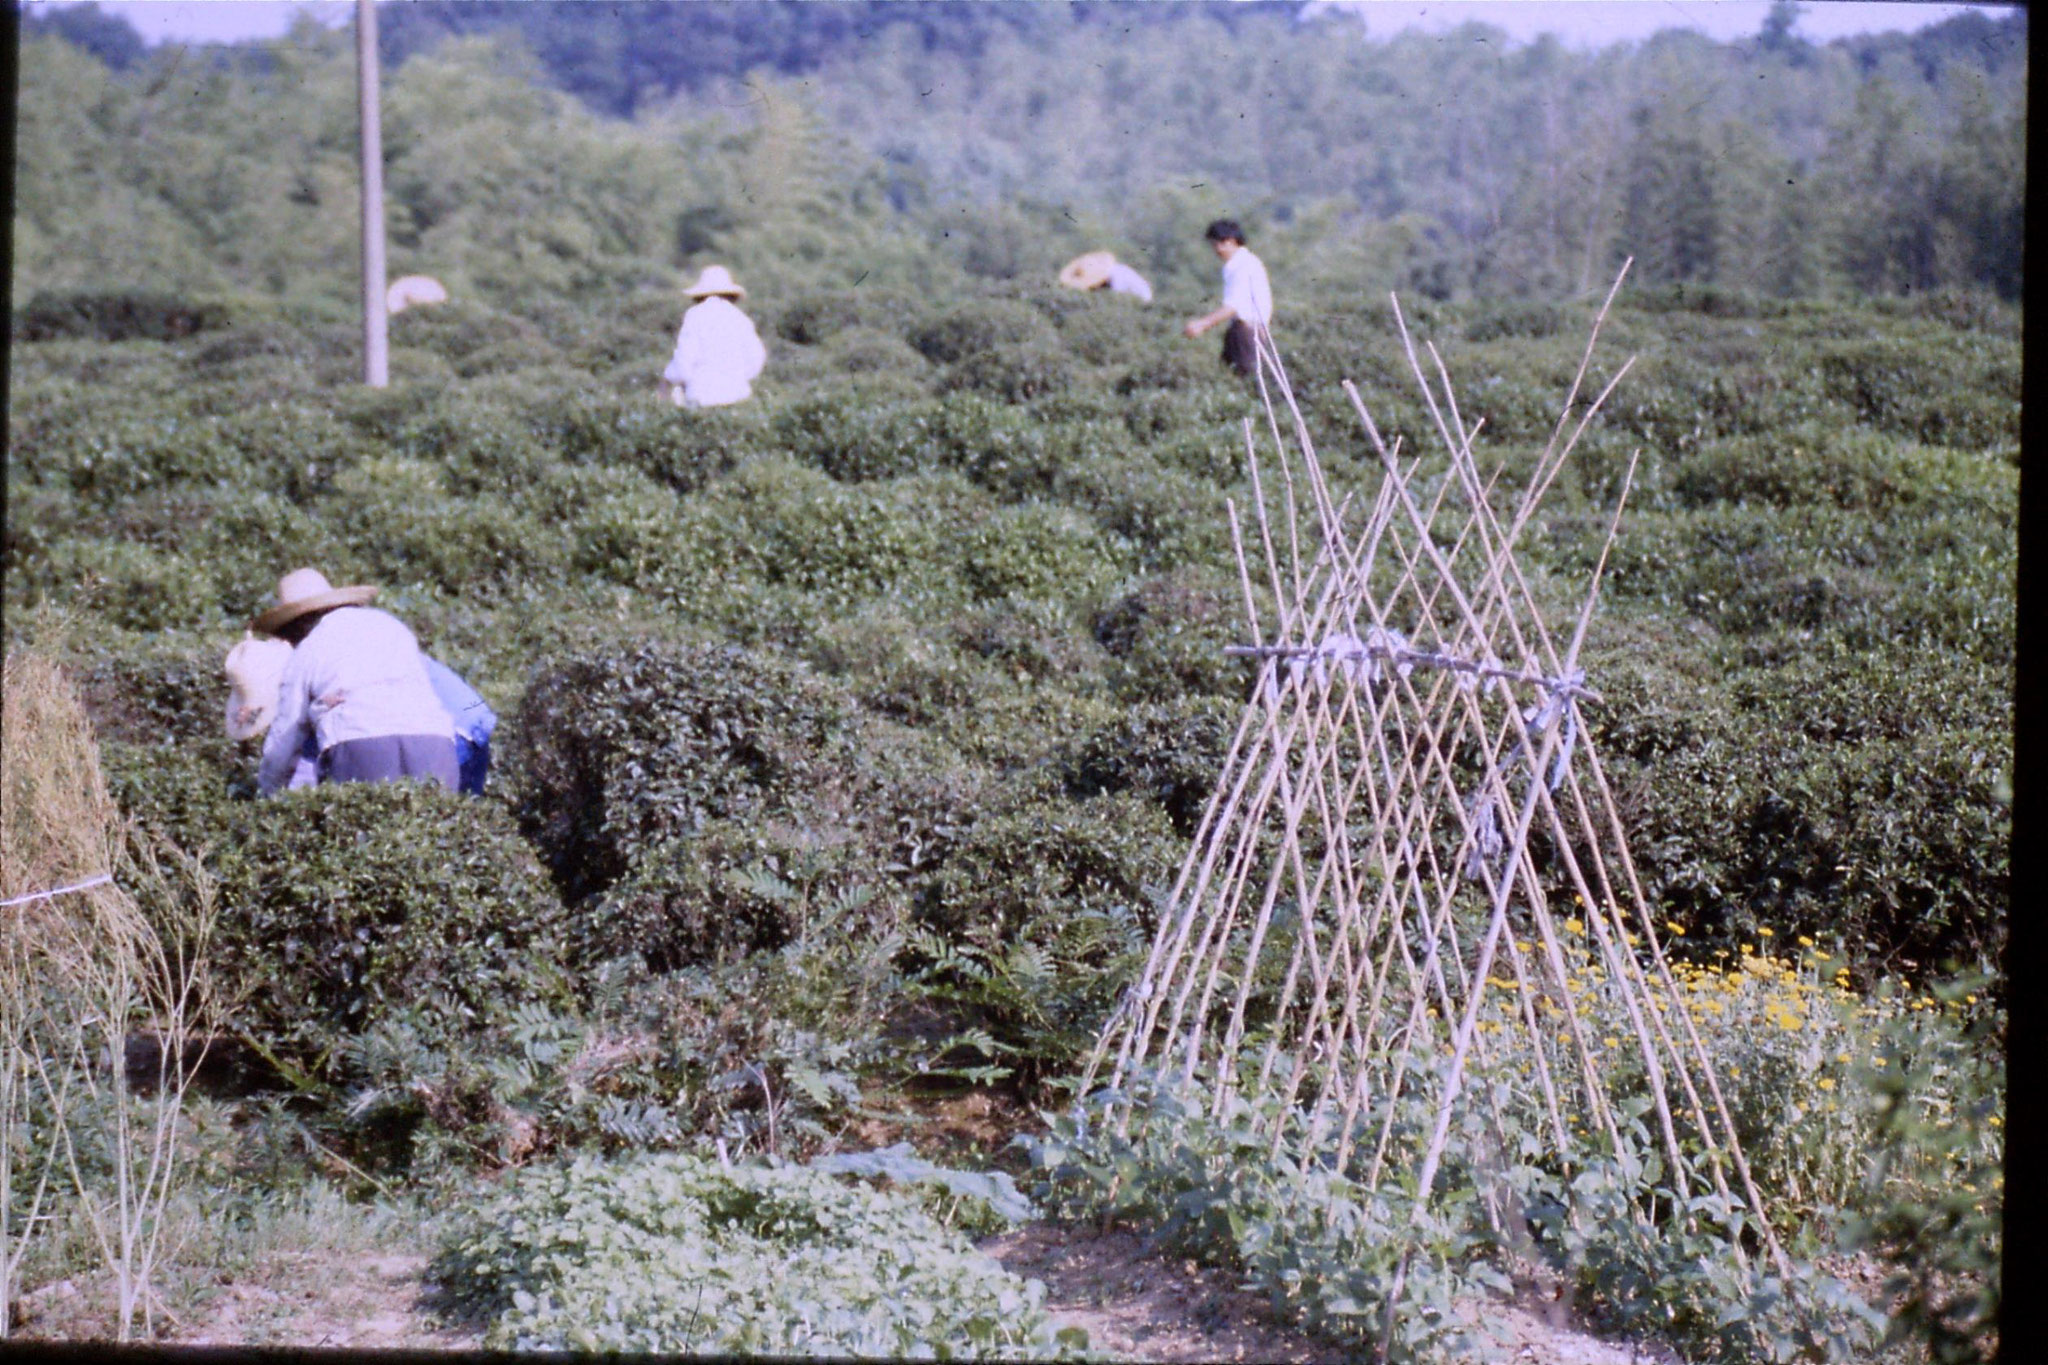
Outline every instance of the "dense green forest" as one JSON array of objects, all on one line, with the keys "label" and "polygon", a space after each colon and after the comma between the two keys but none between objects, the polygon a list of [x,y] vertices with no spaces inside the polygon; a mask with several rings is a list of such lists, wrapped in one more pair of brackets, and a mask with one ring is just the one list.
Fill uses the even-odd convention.
[{"label": "dense green forest", "polygon": [[[2024,175],[2025,16],[1964,15],[1918,32],[1807,44],[1786,6],[1752,39],[1725,45],[1683,32],[1589,53],[1470,26],[1450,35],[1376,38],[1354,17],[1287,6],[1147,5],[639,4],[598,25],[576,5],[424,4],[394,6],[384,23],[394,266],[447,277],[494,300],[623,283],[710,253],[779,285],[1036,277],[1078,250],[1107,245],[1164,282],[1209,278],[1189,226],[1225,212],[1248,222],[1269,262],[1301,289],[1556,298],[1600,287],[1627,255],[1639,281],[1737,288],[1781,297],[1973,287],[2019,296]],[[140,51],[126,26],[82,7],[25,21],[16,302],[43,286],[176,279],[280,293],[346,298],[354,121],[349,38],[308,26],[287,43]],[[509,278],[475,260],[481,235],[516,268]],[[529,89],[484,92],[489,75],[523,73]],[[304,95],[290,110],[253,112],[284,89]]]},{"label": "dense green forest", "polygon": [[[2019,414],[2022,19],[1810,47],[1777,20],[1745,44],[1676,37],[1591,55],[1489,37],[1372,42],[1339,17],[1257,6],[621,6],[617,24],[567,25],[563,5],[390,7],[384,109],[391,268],[445,279],[454,299],[393,317],[390,387],[359,384],[353,47],[310,24],[274,44],[154,51],[86,8],[24,23],[4,553],[8,686],[5,899],[95,872],[22,811],[89,771],[122,891],[163,942],[204,945],[213,988],[190,1018],[222,1039],[205,1089],[152,1109],[94,1060],[161,1016],[93,1004],[89,972],[30,971],[43,939],[0,940],[1,1159],[0,1325],[58,1337],[146,1326],[98,1304],[123,1263],[101,1235],[136,1156],[100,1136],[153,1122],[182,1135],[182,1174],[139,1214],[171,1336],[230,1281],[290,1284],[355,1228],[419,1250],[489,1344],[786,1353],[1060,1355],[1038,1296],[966,1240],[1036,1208],[1135,1227],[1268,1293],[1278,1314],[1362,1351],[1391,1306],[1393,1360],[1486,1359],[1446,1306],[1491,1303],[1518,1259],[1595,1329],[1673,1343],[1691,1359],[1974,1360],[1991,1351],[1998,1278]],[[1370,500],[1383,470],[1338,382],[1350,378],[1412,457],[1442,460],[1387,300],[1440,355],[1504,496],[1522,487],[1560,417],[1601,295],[1634,254],[1586,377],[1592,392],[1633,361],[1526,529],[1521,561],[1539,598],[1578,602],[1630,468],[1634,479],[1581,660],[1599,699],[1585,708],[1657,929],[1796,1274],[1737,1266],[1757,1234],[1704,1201],[1676,1209],[1647,1143],[1498,1135],[1462,1100],[1437,1209],[1362,1197],[1355,1164],[1290,1170],[1223,1117],[1153,1107],[1117,1131],[1074,1104],[1082,1060],[1145,960],[1253,682],[1228,513],[1258,499],[1242,457],[1260,397],[1176,324],[1215,300],[1203,221],[1225,210],[1246,220],[1279,294],[1275,341],[1334,489]],[[483,798],[407,784],[328,786],[255,800],[251,751],[222,735],[222,657],[288,567],[365,583],[501,713]],[[770,357],[750,402],[681,412],[656,391],[690,272],[715,260],[739,275]],[[1054,287],[1062,259],[1109,245],[1154,278],[1157,303]],[[1414,1277],[1388,1277],[1389,1226],[1422,1239]],[[970,1095],[1025,1145],[951,1124]],[[1622,1034],[1615,1003],[1589,990],[1577,1028]],[[57,1171],[43,1216],[18,1217],[36,1170]],[[17,922],[55,937],[80,895]]]}]

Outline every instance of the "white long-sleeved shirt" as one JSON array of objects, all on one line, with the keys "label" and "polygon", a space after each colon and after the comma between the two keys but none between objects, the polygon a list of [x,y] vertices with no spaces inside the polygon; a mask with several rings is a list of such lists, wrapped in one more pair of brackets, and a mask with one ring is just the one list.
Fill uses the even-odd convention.
[{"label": "white long-sleeved shirt", "polygon": [[1236,317],[1254,326],[1269,326],[1273,315],[1273,304],[1269,280],[1263,263],[1248,248],[1239,247],[1222,266],[1223,288],[1222,304],[1232,309]]},{"label": "white long-sleeved shirt", "polygon": [[1151,286],[1136,270],[1118,261],[1110,270],[1107,285],[1110,291],[1132,295],[1148,303],[1153,297]]},{"label": "white long-sleeved shirt", "polygon": [[767,354],[751,320],[730,299],[711,295],[685,312],[672,357],[662,375],[667,382],[682,386],[687,405],[699,407],[728,404],[744,400],[751,395],[750,381],[762,371]]},{"label": "white long-sleeved shirt", "polygon": [[370,607],[344,607],[329,611],[294,649],[280,680],[277,711],[265,742],[258,775],[258,790],[267,795],[287,786],[309,729],[321,752],[346,741],[386,736],[434,735],[453,738],[452,720],[432,687],[423,656],[411,631],[391,614]]}]

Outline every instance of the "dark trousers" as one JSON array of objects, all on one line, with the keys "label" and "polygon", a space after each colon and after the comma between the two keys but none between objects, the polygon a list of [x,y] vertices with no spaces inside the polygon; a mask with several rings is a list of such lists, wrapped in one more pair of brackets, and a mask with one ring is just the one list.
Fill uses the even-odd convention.
[{"label": "dark trousers", "polygon": [[483,793],[490,761],[488,740],[479,743],[458,735],[455,742],[459,776],[459,788],[464,794],[479,795]]},{"label": "dark trousers", "polygon": [[412,778],[435,780],[450,792],[458,789],[458,765],[453,740],[444,736],[409,735],[405,736],[381,736],[341,742],[323,751],[319,759],[319,776],[322,783],[359,781],[378,782]]},{"label": "dark trousers", "polygon": [[1255,373],[1257,368],[1257,347],[1253,328],[1241,318],[1233,318],[1225,332],[1221,359],[1240,374],[1249,376]]}]

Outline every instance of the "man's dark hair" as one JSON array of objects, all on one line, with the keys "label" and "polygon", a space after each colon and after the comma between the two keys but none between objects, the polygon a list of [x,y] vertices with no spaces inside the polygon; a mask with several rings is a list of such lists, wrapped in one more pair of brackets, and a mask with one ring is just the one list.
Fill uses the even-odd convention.
[{"label": "man's dark hair", "polygon": [[1205,239],[1212,242],[1234,241],[1243,246],[1246,242],[1244,232],[1235,220],[1219,219],[1210,223],[1205,232]]}]

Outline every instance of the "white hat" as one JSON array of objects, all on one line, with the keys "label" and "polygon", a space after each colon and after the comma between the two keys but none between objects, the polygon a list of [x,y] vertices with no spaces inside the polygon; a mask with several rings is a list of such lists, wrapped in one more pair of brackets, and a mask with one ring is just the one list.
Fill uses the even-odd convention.
[{"label": "white hat", "polygon": [[697,281],[683,291],[687,297],[700,298],[712,295],[726,295],[738,298],[745,298],[746,290],[735,282],[725,267],[715,265],[704,267]]},{"label": "white hat", "polygon": [[445,302],[449,298],[446,288],[436,279],[423,275],[409,275],[392,282],[387,290],[387,313],[396,314],[411,306]]},{"label": "white hat", "polygon": [[237,741],[258,737],[268,730],[277,706],[282,672],[293,651],[291,645],[281,639],[256,637],[253,633],[247,633],[228,653],[223,665],[230,685],[225,714],[227,736]]},{"label": "white hat", "polygon": [[280,579],[277,592],[278,603],[253,618],[250,629],[259,634],[272,635],[289,622],[308,613],[335,607],[365,604],[376,596],[378,588],[362,585],[334,588],[320,571],[309,568],[295,569]]}]

